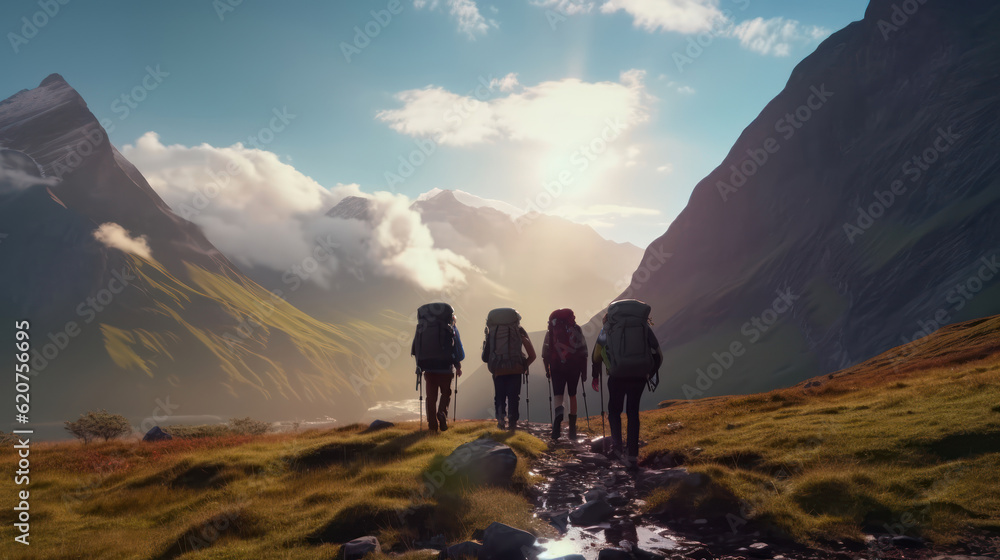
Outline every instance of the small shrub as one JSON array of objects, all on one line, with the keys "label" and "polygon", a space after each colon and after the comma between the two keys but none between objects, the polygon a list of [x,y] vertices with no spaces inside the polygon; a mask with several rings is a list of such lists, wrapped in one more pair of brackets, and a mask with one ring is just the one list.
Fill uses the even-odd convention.
[{"label": "small shrub", "polygon": [[250,417],[245,417],[241,418],[230,418],[228,426],[232,433],[239,435],[262,435],[270,430],[271,426],[268,422],[256,420]]},{"label": "small shrub", "polygon": [[106,441],[123,436],[131,431],[127,418],[119,414],[112,414],[103,409],[96,412],[90,411],[82,415],[75,421],[65,421],[65,428],[71,435],[88,443],[93,439],[102,438]]}]

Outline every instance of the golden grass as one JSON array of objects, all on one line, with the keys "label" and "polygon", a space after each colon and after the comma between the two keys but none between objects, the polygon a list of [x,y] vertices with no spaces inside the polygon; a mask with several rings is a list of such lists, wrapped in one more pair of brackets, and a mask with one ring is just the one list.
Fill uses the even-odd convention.
[{"label": "golden grass", "polygon": [[[705,472],[739,502],[744,517],[766,523],[804,542],[862,537],[862,530],[922,536],[944,544],[974,530],[1000,530],[1000,493],[995,479],[1000,470],[1000,355],[1000,318],[952,326],[907,348],[897,349],[849,370],[814,379],[821,385],[805,389],[805,384],[761,394],[663,403],[664,408],[644,415],[643,437],[651,442],[641,453],[646,460],[669,451],[681,455],[691,470]],[[667,491],[650,496],[651,509],[678,501]]]},{"label": "golden grass", "polygon": [[[446,433],[435,436],[418,432],[413,424],[365,434],[362,427],[254,437],[205,438],[152,443],[116,442],[82,445],[74,442],[37,444],[32,448],[31,513],[31,546],[19,551],[19,557],[35,559],[95,558],[110,559],[292,558],[313,559],[333,557],[342,542],[367,534],[379,536],[386,548],[397,544],[407,548],[416,536],[416,520],[440,530],[453,540],[466,538],[495,519],[535,532],[542,530],[532,517],[531,505],[514,489],[464,488],[427,491],[425,471],[460,444],[484,436],[505,440],[521,457],[514,484],[521,487],[528,485],[526,459],[543,451],[546,445],[523,432],[511,437],[483,422],[460,422]],[[16,488],[9,477],[0,481],[0,493],[13,496]],[[8,542],[15,536],[10,523],[0,530],[0,537]],[[0,468],[12,473],[14,462],[8,453],[0,463]]]}]

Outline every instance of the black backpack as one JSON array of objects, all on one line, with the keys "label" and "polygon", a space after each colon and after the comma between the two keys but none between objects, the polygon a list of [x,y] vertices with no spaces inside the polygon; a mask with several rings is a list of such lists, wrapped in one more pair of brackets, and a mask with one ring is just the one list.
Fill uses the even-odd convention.
[{"label": "black backpack", "polygon": [[417,313],[418,322],[415,335],[412,354],[416,359],[417,367],[422,370],[446,370],[451,368],[454,362],[455,340],[455,333],[453,328],[454,314],[453,308],[448,303],[431,303],[419,307]]},{"label": "black backpack", "polygon": [[648,379],[654,374],[655,363],[648,337],[650,306],[637,300],[620,300],[612,303],[608,309],[608,320],[604,327],[606,336],[605,349],[609,364],[609,377]]}]

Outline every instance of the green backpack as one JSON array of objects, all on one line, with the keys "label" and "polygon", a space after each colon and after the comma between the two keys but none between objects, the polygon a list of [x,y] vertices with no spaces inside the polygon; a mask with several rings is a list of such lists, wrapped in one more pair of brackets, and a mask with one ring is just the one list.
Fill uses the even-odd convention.
[{"label": "green backpack", "polygon": [[526,359],[522,351],[522,344],[520,322],[521,316],[512,308],[499,308],[489,312],[486,323],[483,361],[487,363],[488,369],[493,375],[509,375],[526,373]]}]

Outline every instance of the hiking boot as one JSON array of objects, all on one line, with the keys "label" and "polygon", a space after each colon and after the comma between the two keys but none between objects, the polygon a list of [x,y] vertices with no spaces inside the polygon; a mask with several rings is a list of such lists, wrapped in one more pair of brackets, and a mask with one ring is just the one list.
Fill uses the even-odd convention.
[{"label": "hiking boot", "polygon": [[555,417],[553,421],[551,439],[554,441],[558,439],[561,435],[561,425],[563,417],[564,408],[560,406],[555,409]]},{"label": "hiking boot", "polygon": [[503,419],[499,419],[497,423],[497,428],[500,430],[506,430],[506,424],[504,420]]},{"label": "hiking boot", "polygon": [[448,430],[447,419],[447,413],[443,411],[439,411],[437,414],[438,425],[439,425],[441,431],[443,432]]},{"label": "hiking boot", "polygon": [[568,438],[572,441],[577,441],[577,431],[576,427],[577,415],[570,414],[568,417]]},{"label": "hiking boot", "polygon": [[624,458],[623,462],[625,467],[627,471],[632,472],[637,472],[639,469],[638,458],[634,456],[629,456]]}]

